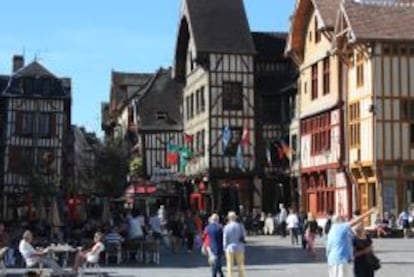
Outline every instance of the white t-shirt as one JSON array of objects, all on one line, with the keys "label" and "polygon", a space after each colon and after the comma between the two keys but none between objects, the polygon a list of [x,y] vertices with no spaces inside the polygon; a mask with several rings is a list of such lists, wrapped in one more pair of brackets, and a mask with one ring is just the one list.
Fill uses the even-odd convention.
[{"label": "white t-shirt", "polygon": [[19,244],[19,251],[24,259],[26,263],[27,266],[30,267],[34,266],[38,261],[38,257],[33,255],[37,253],[37,252],[30,243],[29,244],[26,240],[22,239]]},{"label": "white t-shirt", "polygon": [[279,223],[286,222],[287,216],[287,210],[284,208],[282,208],[279,214]]},{"label": "white t-shirt", "polygon": [[158,216],[155,216],[150,218],[150,223],[152,231],[157,233],[161,233],[161,222]]},{"label": "white t-shirt", "polygon": [[299,222],[298,218],[296,214],[289,214],[286,219],[287,228],[289,229],[294,228],[298,228]]}]

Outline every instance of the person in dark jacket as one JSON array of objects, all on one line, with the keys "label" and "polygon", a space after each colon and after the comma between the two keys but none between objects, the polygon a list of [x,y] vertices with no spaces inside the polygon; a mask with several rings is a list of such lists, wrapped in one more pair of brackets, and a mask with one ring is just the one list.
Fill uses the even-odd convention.
[{"label": "person in dark jacket", "polygon": [[219,222],[219,216],[216,214],[212,214],[209,221],[210,222],[206,227],[204,233],[208,236],[209,240],[209,260],[211,264],[212,273],[212,277],[216,277],[217,274],[221,277],[225,276],[222,271],[222,258],[224,253],[223,248],[223,229]]}]

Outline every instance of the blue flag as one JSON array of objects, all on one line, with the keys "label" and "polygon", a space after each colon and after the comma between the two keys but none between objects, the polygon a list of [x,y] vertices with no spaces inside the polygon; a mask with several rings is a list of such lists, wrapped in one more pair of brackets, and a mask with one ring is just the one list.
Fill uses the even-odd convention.
[{"label": "blue flag", "polygon": [[222,138],[223,146],[223,154],[225,153],[227,148],[229,145],[231,138],[231,131],[229,126],[228,125],[224,125],[223,130]]},{"label": "blue flag", "polygon": [[236,161],[237,165],[240,169],[244,171],[244,156],[243,156],[241,144],[239,144],[237,149],[236,156]]}]

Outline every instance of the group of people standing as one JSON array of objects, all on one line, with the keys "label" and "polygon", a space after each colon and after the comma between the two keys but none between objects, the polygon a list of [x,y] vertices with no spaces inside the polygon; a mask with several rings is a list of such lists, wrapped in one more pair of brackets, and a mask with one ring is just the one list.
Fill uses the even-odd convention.
[{"label": "group of people standing", "polygon": [[222,260],[223,254],[226,258],[227,275],[225,276],[232,277],[233,275],[233,265],[235,260],[238,267],[239,275],[241,277],[245,277],[245,270],[244,265],[245,261],[245,244],[246,232],[242,224],[237,221],[237,216],[235,212],[230,211],[227,216],[228,223],[222,228],[218,214],[212,214],[209,219],[209,223],[205,228],[203,234],[203,249],[208,258],[209,263],[211,266],[212,276],[215,277],[218,275],[222,277],[224,276],[222,269]]}]

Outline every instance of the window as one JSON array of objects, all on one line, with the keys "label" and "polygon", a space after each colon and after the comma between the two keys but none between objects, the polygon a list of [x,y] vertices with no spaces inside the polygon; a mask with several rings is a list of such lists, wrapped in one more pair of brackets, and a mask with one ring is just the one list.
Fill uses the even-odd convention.
[{"label": "window", "polygon": [[331,143],[331,138],[330,117],[330,113],[326,113],[307,120],[308,129],[306,131],[311,134],[311,155],[317,155],[322,154],[326,151],[330,149]]},{"label": "window", "polygon": [[351,148],[359,148],[360,144],[360,107],[359,102],[358,102],[351,104],[349,107],[349,143]]},{"label": "window", "polygon": [[292,161],[296,161],[297,157],[297,135],[292,135],[291,139],[292,153]]},{"label": "window", "polygon": [[329,57],[328,57],[323,60],[323,94],[325,95],[329,94],[330,90],[330,61]]},{"label": "window", "polygon": [[318,65],[316,62],[313,66],[312,64],[312,86],[311,99],[313,100],[317,98],[318,96]]},{"label": "window", "polygon": [[167,113],[163,111],[157,111],[156,115],[156,119],[159,120],[166,120],[167,118]]},{"label": "window", "polygon": [[358,53],[357,56],[356,66],[357,82],[357,86],[360,87],[364,85],[364,60],[363,55],[362,53]]},{"label": "window", "polygon": [[204,86],[200,88],[200,112],[204,112],[205,110],[205,99]]},{"label": "window", "polygon": [[223,82],[223,110],[242,110],[243,108],[243,92],[242,83],[240,82]]},{"label": "window", "polygon": [[318,20],[316,16],[315,15],[314,24],[315,39],[315,43],[317,43],[321,41],[321,33],[318,29]]},{"label": "window", "polygon": [[39,137],[46,138],[51,137],[51,124],[52,126],[51,114],[49,113],[40,113],[39,116],[37,123],[38,127],[38,133]]},{"label": "window", "polygon": [[195,106],[196,114],[198,114],[199,113],[201,109],[200,108],[200,90],[197,90],[196,93],[196,102]]},{"label": "window", "polygon": [[194,94],[191,94],[190,98],[189,102],[190,100],[190,118],[193,118],[194,116]]},{"label": "window", "polygon": [[400,106],[400,116],[401,120],[408,122],[410,125],[410,143],[412,148],[414,148],[414,99],[410,98],[404,98],[406,99],[401,99]]},{"label": "window", "polygon": [[190,99],[188,95],[186,98],[186,109],[185,113],[186,115],[186,119],[189,120],[190,118]]},{"label": "window", "polygon": [[20,136],[32,136],[34,133],[34,123],[35,118],[34,113],[28,112],[16,112],[16,134]]}]

